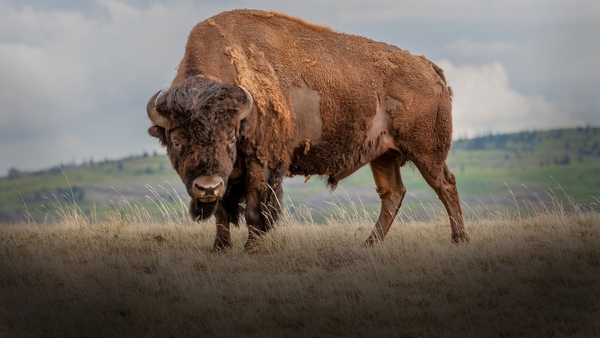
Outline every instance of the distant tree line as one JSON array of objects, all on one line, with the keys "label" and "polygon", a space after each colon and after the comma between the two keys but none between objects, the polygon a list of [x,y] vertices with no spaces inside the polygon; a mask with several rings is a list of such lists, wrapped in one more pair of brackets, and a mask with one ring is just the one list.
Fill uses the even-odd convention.
[{"label": "distant tree line", "polygon": [[69,188],[58,188],[51,190],[45,187],[37,191],[31,196],[25,199],[25,203],[37,203],[41,202],[45,199],[48,199],[52,201],[58,200],[59,201],[73,202],[74,201],[78,203],[84,201],[85,197],[85,188],[77,186],[73,186]]}]

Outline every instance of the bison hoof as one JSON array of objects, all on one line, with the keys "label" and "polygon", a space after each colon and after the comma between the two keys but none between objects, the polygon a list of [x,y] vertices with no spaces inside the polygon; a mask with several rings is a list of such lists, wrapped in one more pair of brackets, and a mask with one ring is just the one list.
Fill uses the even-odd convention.
[{"label": "bison hoof", "polygon": [[211,250],[212,253],[225,253],[231,247],[220,247],[214,246]]},{"label": "bison hoof", "polygon": [[246,252],[250,254],[256,253],[259,251],[261,244],[260,246],[260,241],[257,239],[248,239],[244,246],[245,253]]},{"label": "bison hoof", "polygon": [[375,245],[376,244],[381,243],[381,240],[374,236],[370,236],[365,242],[363,242],[362,246],[365,247],[371,247]]},{"label": "bison hoof", "polygon": [[461,233],[455,234],[453,234],[452,239],[452,243],[456,244],[465,243],[469,243],[470,241],[469,237],[466,233],[462,232]]},{"label": "bison hoof", "polygon": [[227,242],[225,243],[221,241],[217,240],[215,240],[215,242],[211,251],[211,252],[216,253],[221,253],[226,251],[232,247],[231,243]]},{"label": "bison hoof", "polygon": [[247,243],[244,246],[244,251],[249,254],[253,254],[258,252],[260,247],[260,246],[255,243],[251,244]]}]

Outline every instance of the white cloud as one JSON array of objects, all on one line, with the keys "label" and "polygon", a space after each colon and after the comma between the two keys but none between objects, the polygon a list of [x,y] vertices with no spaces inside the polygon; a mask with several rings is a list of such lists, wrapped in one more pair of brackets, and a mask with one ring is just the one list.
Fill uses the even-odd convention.
[{"label": "white cloud", "polygon": [[489,132],[514,132],[524,130],[535,130],[569,126],[583,125],[585,123],[564,113],[558,107],[539,96],[526,96],[511,88],[506,70],[501,63],[495,62],[481,66],[467,65],[454,65],[450,61],[444,60],[437,63],[444,70],[447,79],[454,92],[453,113],[454,137],[470,137]]}]

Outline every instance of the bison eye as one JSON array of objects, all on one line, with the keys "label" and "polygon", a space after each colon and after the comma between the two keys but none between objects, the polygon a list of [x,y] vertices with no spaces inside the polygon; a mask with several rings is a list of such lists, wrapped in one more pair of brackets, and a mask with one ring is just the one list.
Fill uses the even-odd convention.
[{"label": "bison eye", "polygon": [[179,152],[186,146],[186,139],[180,135],[181,134],[176,132],[171,134],[170,139],[170,146],[175,149],[178,153]]}]

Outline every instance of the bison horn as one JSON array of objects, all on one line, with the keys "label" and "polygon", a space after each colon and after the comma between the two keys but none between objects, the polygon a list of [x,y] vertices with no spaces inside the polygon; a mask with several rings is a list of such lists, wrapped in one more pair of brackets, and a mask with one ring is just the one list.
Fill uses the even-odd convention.
[{"label": "bison horn", "polygon": [[154,94],[149,100],[147,104],[147,114],[152,123],[160,127],[165,128],[168,122],[167,118],[163,116],[156,110],[155,105],[157,97],[159,96],[162,91],[163,90],[160,90]]},{"label": "bison horn", "polygon": [[253,104],[253,100],[252,96],[248,90],[241,86],[238,86],[244,93],[246,97],[246,103],[242,106],[241,106],[239,110],[239,114],[238,118],[241,120],[248,116],[250,112],[252,109]]}]

